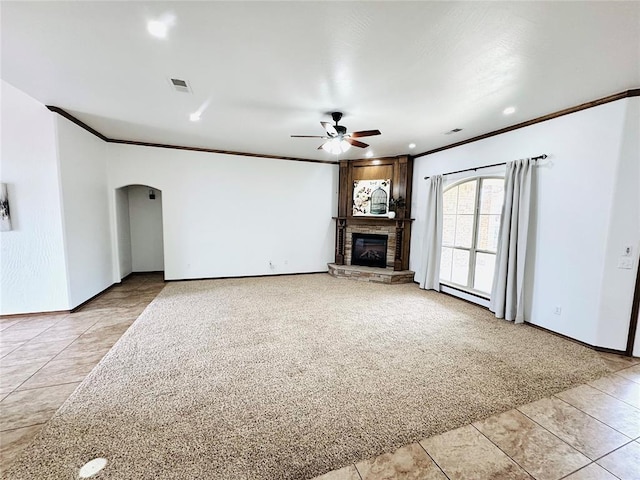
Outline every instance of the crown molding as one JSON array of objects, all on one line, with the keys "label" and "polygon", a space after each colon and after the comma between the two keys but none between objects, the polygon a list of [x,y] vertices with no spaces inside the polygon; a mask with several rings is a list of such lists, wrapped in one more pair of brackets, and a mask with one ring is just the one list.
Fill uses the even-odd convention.
[{"label": "crown molding", "polygon": [[185,146],[147,142],[109,138],[75,117],[68,112],[58,107],[50,105],[46,105],[47,109],[62,116],[80,127],[90,133],[104,141],[110,143],[161,148],[221,154],[263,158],[304,162],[338,165],[339,161],[320,160],[282,156],[223,150],[206,148]]},{"label": "crown molding", "polygon": [[539,117],[507,127],[487,133],[465,140],[441,147],[417,154],[411,156],[416,158],[432,154],[495,136],[539,123],[584,110],[626,98],[640,96],[640,88],[638,89],[632,89],[578,105]]},{"label": "crown molding", "polygon": [[[340,161],[321,160],[243,152],[166,144],[109,138],[75,117],[61,108],[47,104],[49,110],[62,116],[102,140],[109,143],[151,147],[231,155],[316,163],[338,165]],[[552,113],[468,139],[410,156],[416,158],[432,154],[481,140],[563,116],[626,98],[640,96],[640,88],[625,91]]]}]

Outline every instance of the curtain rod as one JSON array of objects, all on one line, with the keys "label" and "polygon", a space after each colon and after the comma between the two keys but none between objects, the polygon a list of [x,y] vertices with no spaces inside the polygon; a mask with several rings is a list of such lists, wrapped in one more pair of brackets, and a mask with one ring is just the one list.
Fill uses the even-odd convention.
[{"label": "curtain rod", "polygon": [[[497,163],[495,164],[477,167],[470,168],[456,171],[454,171],[442,174],[440,175],[447,175],[465,172],[470,171],[475,171],[482,168],[488,168],[497,166],[506,165],[507,162],[500,162],[502,163]],[[547,154],[543,154],[535,157],[531,157],[530,160],[536,160],[547,159]],[[425,180],[430,178],[430,176],[427,176],[423,178],[425,179]]]}]

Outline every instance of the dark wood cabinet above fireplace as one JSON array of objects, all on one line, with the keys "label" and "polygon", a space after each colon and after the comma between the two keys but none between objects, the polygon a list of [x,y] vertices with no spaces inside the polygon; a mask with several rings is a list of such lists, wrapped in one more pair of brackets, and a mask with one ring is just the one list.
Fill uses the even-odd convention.
[{"label": "dark wood cabinet above fireplace", "polygon": [[[411,227],[411,194],[413,167],[413,159],[408,156],[382,158],[340,162],[338,215],[336,219],[336,240],[335,261],[336,265],[351,265],[352,253],[352,238],[354,234],[365,235],[380,235],[387,236],[386,268],[397,271],[408,270]],[[390,197],[396,199],[401,198],[405,200],[404,205],[396,209],[396,217],[392,219],[385,216],[353,216],[353,196],[354,182],[360,180],[382,180],[391,179]]]}]

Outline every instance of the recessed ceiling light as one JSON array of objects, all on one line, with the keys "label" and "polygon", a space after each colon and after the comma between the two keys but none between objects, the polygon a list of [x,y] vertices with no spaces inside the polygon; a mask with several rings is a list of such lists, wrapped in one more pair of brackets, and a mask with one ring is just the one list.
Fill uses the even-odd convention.
[{"label": "recessed ceiling light", "polygon": [[201,118],[201,113],[199,112],[193,112],[195,113],[191,113],[189,116],[190,121],[195,122],[199,121]]},{"label": "recessed ceiling light", "polygon": [[369,152],[366,152],[365,156],[369,158],[371,158],[373,156],[373,152],[371,151],[367,151]]},{"label": "recessed ceiling light", "polygon": [[150,20],[147,24],[147,29],[149,33],[153,36],[157,38],[166,38],[168,30],[168,27],[166,23],[161,21],[155,20]]},{"label": "recessed ceiling light", "polygon": [[411,143],[407,146],[411,149],[415,148],[416,146],[416,144],[415,143]]},{"label": "recessed ceiling light", "polygon": [[508,115],[512,114],[516,111],[515,107],[508,107],[504,109],[503,112],[504,115]]}]

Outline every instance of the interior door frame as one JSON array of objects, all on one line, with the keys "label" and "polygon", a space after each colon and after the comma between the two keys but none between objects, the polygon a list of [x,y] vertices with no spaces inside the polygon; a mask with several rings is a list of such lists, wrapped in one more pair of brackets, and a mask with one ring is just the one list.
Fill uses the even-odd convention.
[{"label": "interior door frame", "polygon": [[628,356],[633,356],[634,345],[636,333],[638,325],[638,317],[640,310],[640,261],[639,261],[637,270],[634,294],[632,306],[627,344],[625,354]]}]

